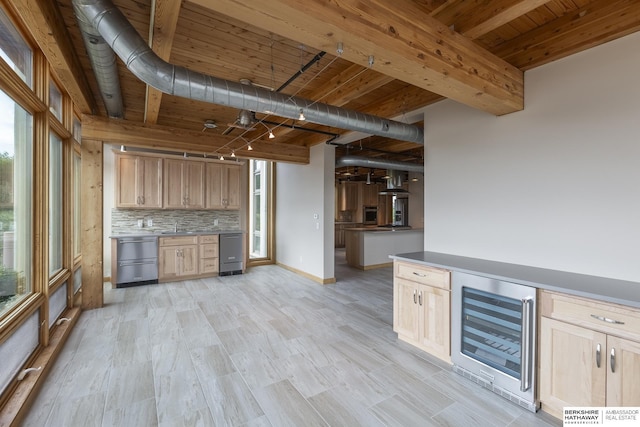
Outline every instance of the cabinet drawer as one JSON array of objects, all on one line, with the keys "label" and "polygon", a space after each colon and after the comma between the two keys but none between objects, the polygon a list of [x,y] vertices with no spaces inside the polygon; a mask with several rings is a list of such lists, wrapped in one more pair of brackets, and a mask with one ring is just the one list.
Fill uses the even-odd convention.
[{"label": "cabinet drawer", "polygon": [[159,240],[159,246],[165,246],[192,245],[198,243],[198,236],[175,236],[171,237],[161,237]]},{"label": "cabinet drawer", "polygon": [[410,263],[399,261],[395,261],[394,272],[396,277],[427,285],[444,289],[450,289],[450,272],[446,270]]},{"label": "cabinet drawer", "polygon": [[202,235],[200,236],[199,237],[199,241],[201,244],[204,243],[218,243],[218,235]]},{"label": "cabinet drawer", "polygon": [[219,262],[218,258],[211,258],[207,259],[202,259],[200,265],[200,274],[210,273],[214,273],[218,272],[219,268]]},{"label": "cabinet drawer", "polygon": [[217,243],[215,244],[200,244],[200,257],[201,259],[206,258],[217,258],[219,253],[218,250],[218,245]]},{"label": "cabinet drawer", "polygon": [[588,328],[594,330],[635,340],[640,342],[640,312],[630,307],[553,292],[542,290],[540,294],[541,306],[541,315]]}]

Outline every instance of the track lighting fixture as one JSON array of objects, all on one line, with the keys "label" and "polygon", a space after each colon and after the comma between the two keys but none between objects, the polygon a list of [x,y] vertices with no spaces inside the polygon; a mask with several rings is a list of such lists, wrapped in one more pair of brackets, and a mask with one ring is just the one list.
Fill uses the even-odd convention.
[{"label": "track lighting fixture", "polygon": [[367,179],[366,184],[369,185],[371,184],[371,173],[369,173],[371,172],[367,173]]},{"label": "track lighting fixture", "polygon": [[122,152],[126,152],[126,147],[123,145],[120,146],[120,151]]},{"label": "track lighting fixture", "polygon": [[297,120],[301,121],[305,121],[306,119],[303,112],[303,109],[300,109],[299,119]]},{"label": "track lighting fixture", "polygon": [[233,158],[237,157],[235,155],[235,151],[233,150],[232,149],[231,156]]},{"label": "track lighting fixture", "polygon": [[249,151],[252,151],[253,149],[250,143],[249,143],[247,147],[248,152]]},{"label": "track lighting fixture", "polygon": [[219,159],[221,160],[225,160],[223,155],[220,155]]},{"label": "track lighting fixture", "polygon": [[272,129],[271,129],[265,125],[261,120],[260,122],[268,131],[269,132],[268,137],[270,139],[274,139],[275,137],[275,135],[273,133]]}]

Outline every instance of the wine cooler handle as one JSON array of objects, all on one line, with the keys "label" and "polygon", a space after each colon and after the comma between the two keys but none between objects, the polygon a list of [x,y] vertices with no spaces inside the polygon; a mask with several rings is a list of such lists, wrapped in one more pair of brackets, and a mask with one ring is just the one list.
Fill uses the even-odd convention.
[{"label": "wine cooler handle", "polygon": [[596,351],[596,364],[599,369],[601,365],[601,345],[599,344],[597,344]]},{"label": "wine cooler handle", "polygon": [[527,391],[531,386],[531,365],[532,361],[531,332],[531,314],[533,300],[530,298],[521,299],[522,305],[522,318],[521,329],[522,333],[521,348],[521,353],[522,357],[521,364],[521,385],[520,390],[523,392]]}]

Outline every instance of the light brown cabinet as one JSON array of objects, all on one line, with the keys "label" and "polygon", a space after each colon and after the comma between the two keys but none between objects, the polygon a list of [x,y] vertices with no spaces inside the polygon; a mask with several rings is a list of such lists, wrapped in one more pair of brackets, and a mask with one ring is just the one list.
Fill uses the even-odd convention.
[{"label": "light brown cabinet", "polygon": [[171,159],[165,159],[164,175],[163,198],[165,208],[176,209],[204,209],[204,185],[205,163],[200,161],[195,161]]},{"label": "light brown cabinet", "polygon": [[205,205],[207,209],[219,209],[236,210],[240,209],[240,178],[241,168],[237,165],[233,165],[214,163],[207,163],[205,175],[205,189],[206,193],[205,200]]},{"label": "light brown cabinet", "polygon": [[163,237],[159,239],[159,268],[158,277],[159,281],[165,281],[177,280],[198,275],[199,271],[198,264],[198,236],[176,236],[172,237]]},{"label": "light brown cabinet", "polygon": [[393,328],[399,338],[445,361],[450,363],[450,272],[446,270],[399,261],[394,261]]},{"label": "light brown cabinet", "polygon": [[203,235],[199,237],[199,276],[205,276],[216,275],[219,271],[219,235]]},{"label": "light brown cabinet", "polygon": [[348,182],[339,182],[336,187],[337,193],[337,201],[338,211],[351,211],[355,212],[358,208],[359,198],[359,187],[360,183],[346,181]]},{"label": "light brown cabinet", "polygon": [[115,206],[119,208],[138,208],[157,209],[162,207],[162,197],[163,161],[161,158],[118,154],[115,157],[116,166],[115,193],[116,198],[115,202]]},{"label": "light brown cabinet", "polygon": [[363,183],[361,189],[362,187],[362,206],[378,206],[378,195],[380,188],[378,184],[369,184]]},{"label": "light brown cabinet", "polygon": [[630,308],[546,291],[541,291],[540,347],[540,370],[539,375],[540,399],[543,410],[562,419],[563,408],[570,406],[640,406],[640,389],[637,384],[640,373],[640,314]]}]

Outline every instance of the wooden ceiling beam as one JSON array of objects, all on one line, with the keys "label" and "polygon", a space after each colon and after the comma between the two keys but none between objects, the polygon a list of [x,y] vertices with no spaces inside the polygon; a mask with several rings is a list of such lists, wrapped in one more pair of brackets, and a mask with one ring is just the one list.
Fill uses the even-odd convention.
[{"label": "wooden ceiling beam", "polygon": [[81,113],[91,113],[97,111],[97,105],[89,84],[71,40],[60,11],[55,1],[47,0],[11,0],[10,5],[25,24],[36,43],[43,52],[53,72],[58,78],[70,96],[74,104]]},{"label": "wooden ceiling beam", "polygon": [[499,115],[521,110],[524,103],[524,88],[522,72],[430,16],[412,0],[369,0],[365,9],[358,0],[348,0],[328,3],[322,0],[271,0],[268,7],[256,7],[256,3],[250,0],[192,0],[192,2],[262,29],[295,40],[316,49],[333,52],[341,42],[344,49],[341,58],[368,67],[370,55],[374,58],[373,69],[381,73],[476,108]]},{"label": "wooden ceiling beam", "polygon": [[[153,51],[163,60],[168,61],[170,56],[177,25],[180,9],[182,4],[182,0],[154,0],[152,3],[151,20],[149,32],[149,44]],[[145,123],[155,124],[157,122],[163,93],[159,90],[147,84],[146,89],[146,95],[144,119]]]},{"label": "wooden ceiling beam", "polygon": [[282,162],[305,164],[309,164],[309,149],[305,147],[262,141],[255,141],[251,143],[253,150],[248,150],[243,140],[232,137],[203,132],[197,132],[165,126],[146,124],[124,120],[117,120],[88,115],[83,115],[82,120],[82,139],[96,140],[112,144],[174,151],[178,153],[183,152],[213,155],[218,151],[228,157],[233,148],[237,157],[242,158],[251,158]]},{"label": "wooden ceiling beam", "polygon": [[455,31],[473,39],[478,38],[549,2],[551,0],[494,0],[490,1],[482,0],[451,0],[430,15],[449,27],[453,25]]},{"label": "wooden ceiling beam", "polygon": [[565,15],[496,47],[493,52],[524,71],[607,42],[640,30],[640,3],[636,0],[598,0],[571,13]]}]

